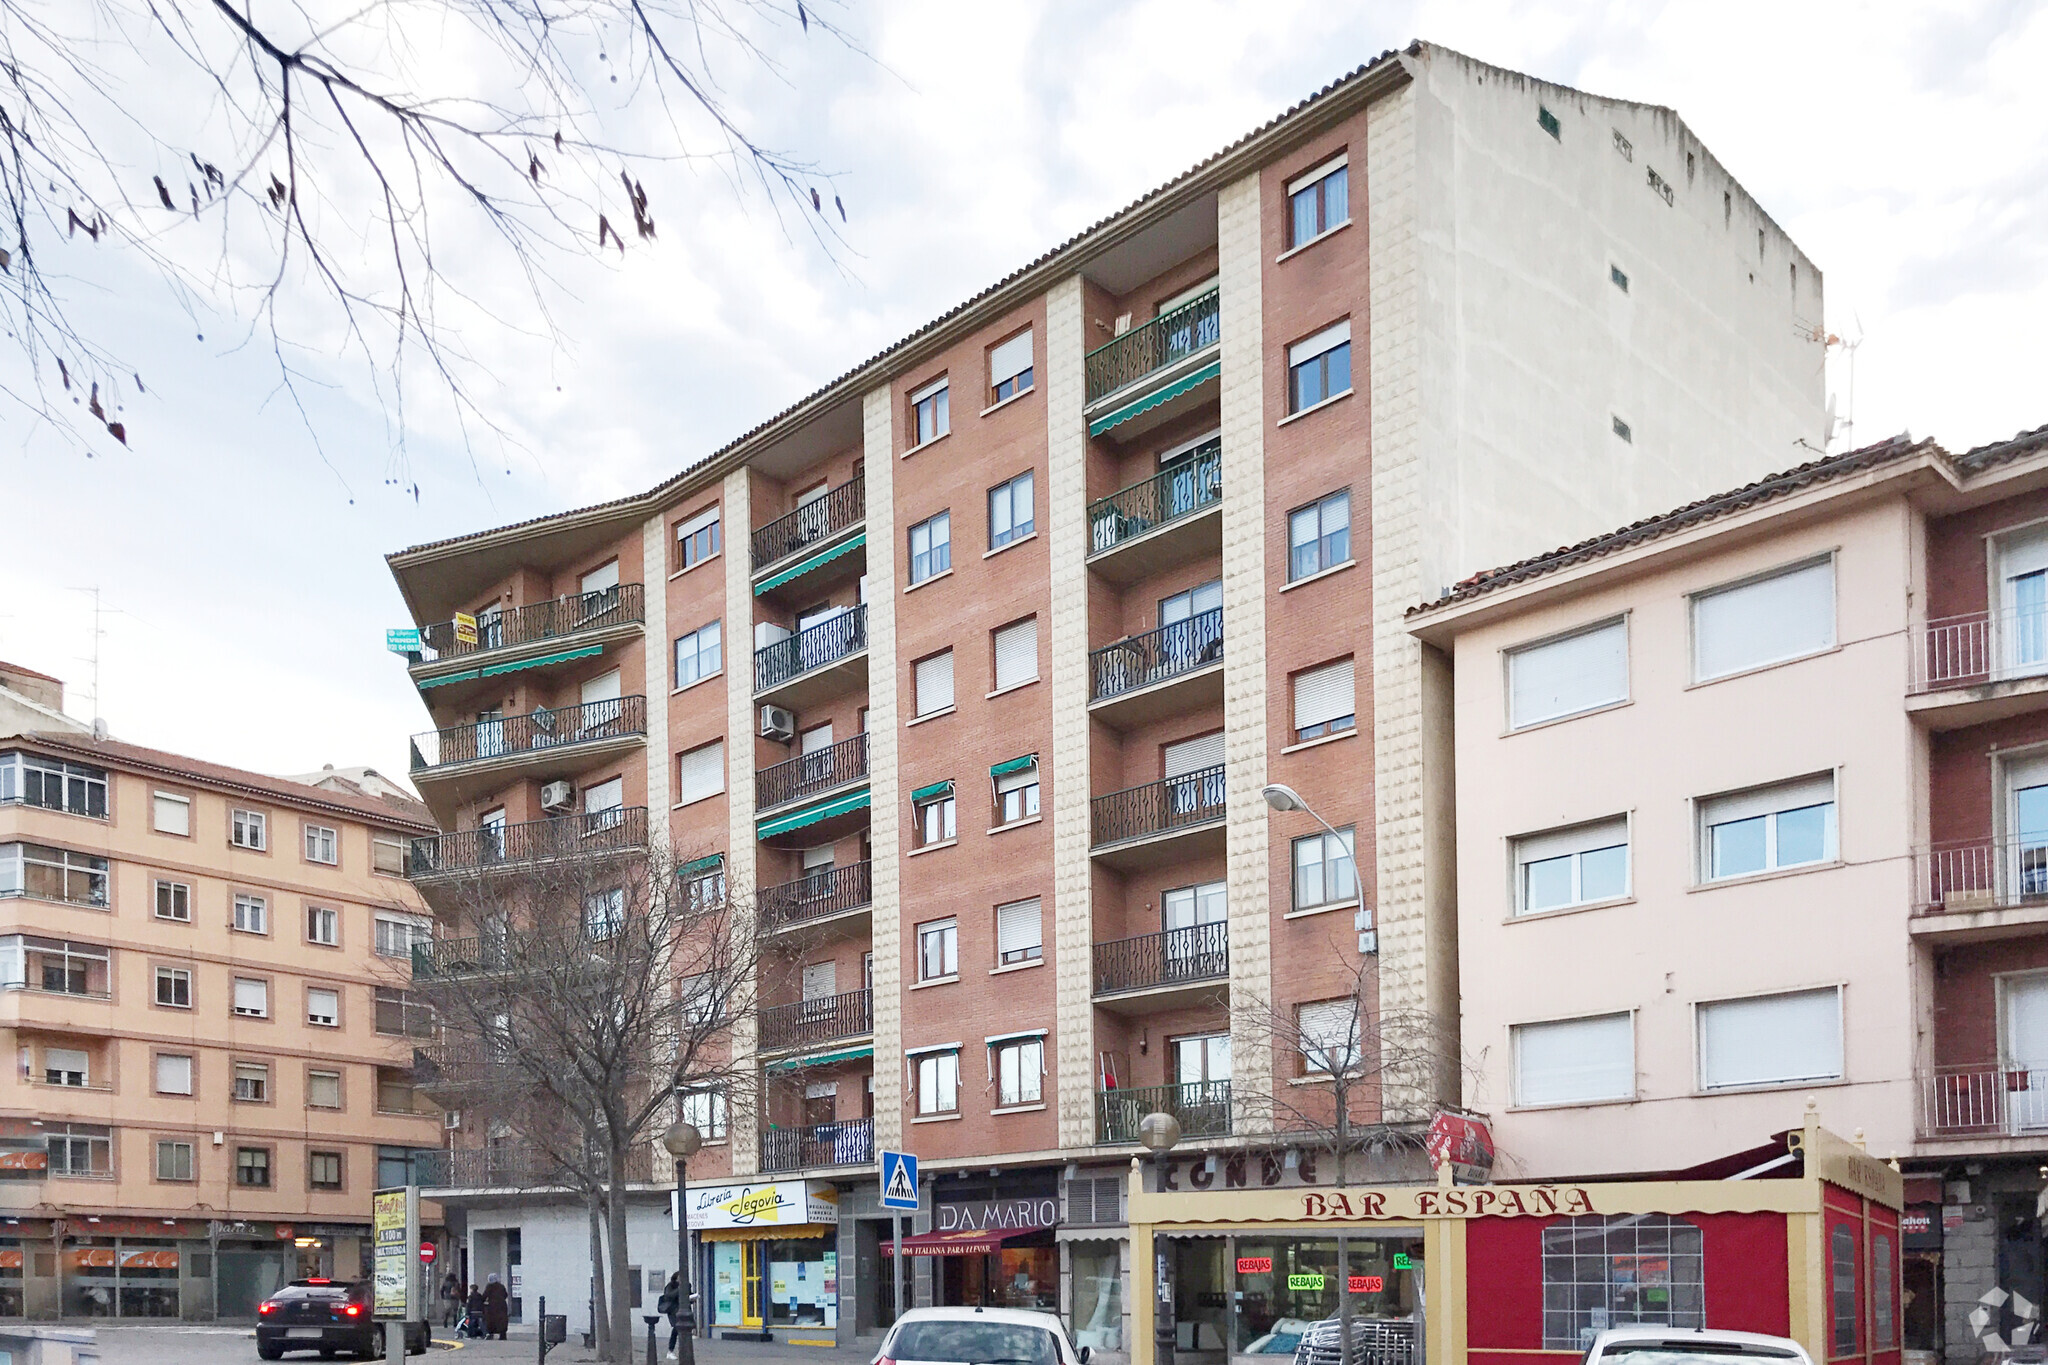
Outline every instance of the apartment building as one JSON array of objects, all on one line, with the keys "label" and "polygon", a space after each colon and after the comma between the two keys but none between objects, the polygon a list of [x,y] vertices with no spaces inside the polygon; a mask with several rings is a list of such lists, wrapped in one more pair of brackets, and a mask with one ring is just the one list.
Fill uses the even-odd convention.
[{"label": "apartment building", "polygon": [[2041,1195],[2048,1113],[2034,1098],[2048,1079],[2048,775],[2048,427],[1959,455],[1904,437],[1800,467],[1557,552],[1476,575],[1410,617],[1414,633],[1453,673],[1454,722],[1432,761],[1455,764],[1460,956],[1469,1105],[1490,1112],[1504,1165],[1532,1178],[1683,1168],[1801,1126],[1807,1106],[1907,1172],[1908,1216],[1900,1232],[1907,1301],[1874,1347],[1950,1352],[1958,1360],[2032,1338],[2044,1291]]},{"label": "apartment building", "polygon": [[[0,736],[0,1026],[19,1061],[0,1078],[0,1317],[251,1317],[260,1298],[294,1275],[366,1273],[371,1189],[407,1181],[413,1152],[440,1146],[440,1113],[414,1095],[410,1067],[420,1020],[407,1006],[406,953],[430,923],[404,872],[409,841],[433,827],[418,802],[268,777],[76,730],[45,728]],[[62,712],[61,690],[38,703]]]},{"label": "apartment building", "polygon": [[[1183,1184],[1311,1181],[1316,1165],[1270,1117],[1270,1096],[1311,1094],[1319,1075],[1258,1019],[1314,1022],[1358,984],[1374,1005],[1457,1018],[1451,880],[1424,855],[1448,841],[1449,788],[1424,769],[1425,737],[1448,722],[1449,690],[1401,614],[1469,563],[1505,560],[1780,467],[1795,441],[1821,439],[1820,274],[1670,111],[1586,95],[1421,43],[1382,56],[641,496],[394,553],[389,562],[426,644],[409,666],[436,728],[417,738],[412,775],[443,831],[414,854],[430,905],[437,877],[572,850],[596,813],[606,835],[663,844],[752,908],[774,965],[735,1042],[762,1067],[762,1102],[691,1110],[713,1142],[689,1168],[706,1316],[721,1328],[849,1337],[889,1321],[892,1290],[872,1160],[876,1146],[920,1153],[930,1189],[915,1231],[913,1301],[1056,1306],[1098,1353],[1125,1351],[1120,1183],[1147,1112],[1176,1114],[1183,1137],[1161,1178]],[[465,1223],[474,1261],[581,1303],[588,1237],[578,1205],[514,1181],[516,1130],[462,1134],[442,1196]],[[1174,1242],[1186,1350],[1219,1353],[1261,1320],[1223,1312],[1237,1282],[1217,1240]],[[649,1276],[671,1262],[661,1158],[650,1163],[631,1254]],[[721,1223],[726,1190],[769,1185],[797,1225],[778,1239]],[[1316,1317],[1328,1304],[1284,1275],[1252,1289],[1266,1316]],[[1311,810],[1276,814],[1260,796],[1268,782],[1291,786]],[[1292,1242],[1280,1259],[1306,1267],[1329,1248]]]}]

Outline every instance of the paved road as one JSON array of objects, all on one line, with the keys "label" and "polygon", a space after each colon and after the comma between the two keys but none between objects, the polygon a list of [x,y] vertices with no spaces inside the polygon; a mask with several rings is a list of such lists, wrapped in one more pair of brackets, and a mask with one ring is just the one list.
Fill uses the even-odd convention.
[{"label": "paved road", "polygon": [[[254,1330],[246,1326],[174,1323],[160,1325],[80,1323],[74,1325],[97,1327],[103,1365],[255,1365]],[[698,1340],[698,1365],[787,1365],[807,1361],[822,1365],[863,1365],[873,1357],[872,1347],[829,1349]],[[437,1328],[434,1348],[427,1356],[412,1358],[421,1365],[511,1365],[512,1361],[529,1365],[537,1359],[536,1343],[530,1328],[523,1338],[516,1329],[509,1341],[453,1341]],[[587,1365],[596,1358],[573,1338],[569,1345],[550,1350],[547,1365]],[[285,1357],[286,1361],[319,1361],[318,1355],[300,1354]],[[636,1338],[635,1362],[644,1362],[644,1339]],[[666,1345],[665,1329],[658,1344]]]}]

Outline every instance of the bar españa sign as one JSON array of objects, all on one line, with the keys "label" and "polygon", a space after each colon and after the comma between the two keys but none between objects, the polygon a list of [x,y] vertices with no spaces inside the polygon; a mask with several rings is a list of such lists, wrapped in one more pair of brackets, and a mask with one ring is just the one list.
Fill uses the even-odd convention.
[{"label": "bar espa\u00f1a sign", "polygon": [[1345,1221],[1386,1219],[1453,1218],[1578,1215],[1598,1213],[1592,1193],[1586,1187],[1537,1185],[1516,1187],[1396,1187],[1376,1190],[1308,1192],[1300,1196],[1302,1219],[1310,1221]]},{"label": "bar espa\u00f1a sign", "polygon": [[374,1316],[379,1319],[405,1319],[408,1315],[408,1290],[410,1261],[408,1245],[407,1191],[400,1189],[373,1193],[374,1268]]}]

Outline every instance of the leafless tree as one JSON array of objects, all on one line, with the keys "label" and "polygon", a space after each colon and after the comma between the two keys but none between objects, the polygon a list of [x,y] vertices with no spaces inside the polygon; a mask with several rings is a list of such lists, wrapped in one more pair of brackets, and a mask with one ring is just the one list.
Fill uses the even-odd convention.
[{"label": "leafless tree", "polygon": [[[1445,1096],[1454,1096],[1459,1073],[1452,1030],[1425,1010],[1379,1008],[1385,978],[1377,969],[1377,960],[1334,945],[1331,951],[1346,967],[1332,994],[1316,1001],[1285,1003],[1255,992],[1236,992],[1232,1001],[1233,1033],[1251,1048],[1270,1049],[1274,1081],[1264,1092],[1234,1088],[1233,1101],[1248,1128],[1283,1134],[1288,1142],[1329,1154],[1332,1183],[1341,1187],[1362,1167],[1413,1179],[1429,1170],[1424,1147],[1430,1115]],[[1342,1365],[1351,1365],[1354,1352],[1348,1237],[1337,1236],[1339,1342]]]},{"label": "leafless tree", "polygon": [[729,1039],[730,1021],[754,1009],[757,963],[752,913],[723,894],[723,881],[692,878],[666,852],[633,850],[597,856],[605,841],[598,814],[575,817],[578,850],[565,845],[555,857],[528,857],[515,869],[499,863],[434,892],[439,926],[429,971],[415,973],[413,989],[434,1014],[437,1035],[421,1051],[422,1083],[447,1102],[502,1119],[522,1141],[518,1179],[577,1190],[603,1227],[605,1256],[592,1259],[606,1313],[599,1321],[606,1359],[623,1361],[631,1352],[630,1287],[627,1277],[627,1185],[656,1178],[655,1140],[677,1113],[679,1094],[710,1094],[712,1104],[744,1107],[752,1072],[735,1062]]},{"label": "leafless tree", "polygon": [[[408,383],[424,380],[444,395],[462,432],[507,430],[486,410],[464,328],[517,326],[556,340],[549,307],[570,256],[607,256],[653,240],[663,170],[709,171],[728,192],[765,201],[785,233],[805,232],[831,254],[845,210],[828,176],[758,140],[725,86],[734,75],[783,74],[776,54],[809,39],[854,44],[816,0],[0,0],[0,316],[0,399],[92,442],[130,439],[122,405],[145,384],[126,356],[135,316],[162,309],[134,296],[138,283],[162,282],[172,309],[196,323],[222,312],[268,353],[279,389],[317,438],[306,389],[333,382],[314,358],[349,353],[392,416],[395,454],[385,482],[403,485]],[[533,319],[505,318],[507,282]],[[110,316],[109,297],[132,311]]]}]

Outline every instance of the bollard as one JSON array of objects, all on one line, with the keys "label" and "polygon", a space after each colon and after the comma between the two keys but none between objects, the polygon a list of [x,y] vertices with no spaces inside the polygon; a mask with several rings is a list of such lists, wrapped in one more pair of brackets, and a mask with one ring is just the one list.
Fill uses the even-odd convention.
[{"label": "bollard", "polygon": [[544,1365],[549,1347],[547,1324],[546,1297],[542,1294],[538,1300],[540,1329],[537,1334],[538,1344],[538,1365]]},{"label": "bollard", "polygon": [[644,1319],[647,1325],[647,1342],[646,1365],[657,1365],[656,1325],[661,1321],[659,1315],[645,1315]]}]

